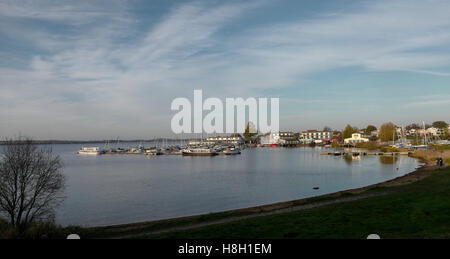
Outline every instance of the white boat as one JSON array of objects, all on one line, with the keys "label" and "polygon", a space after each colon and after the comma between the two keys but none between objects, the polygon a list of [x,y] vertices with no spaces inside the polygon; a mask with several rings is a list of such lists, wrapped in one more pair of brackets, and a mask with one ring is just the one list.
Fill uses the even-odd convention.
[{"label": "white boat", "polygon": [[427,150],[428,148],[428,146],[426,145],[414,145],[416,146],[412,146],[411,149],[418,150]]},{"label": "white boat", "polygon": [[218,155],[218,153],[212,149],[208,148],[190,148],[182,150],[182,155],[185,156],[213,156]]},{"label": "white boat", "polygon": [[163,153],[160,149],[156,148],[150,148],[152,149],[148,149],[145,151],[146,155],[162,155]]},{"label": "white boat", "polygon": [[84,155],[98,155],[102,154],[102,152],[99,147],[82,147],[82,149],[77,152],[77,154]]},{"label": "white boat", "polygon": [[222,152],[226,155],[236,155],[241,154],[241,153],[240,149],[236,148],[228,148],[226,149]]}]

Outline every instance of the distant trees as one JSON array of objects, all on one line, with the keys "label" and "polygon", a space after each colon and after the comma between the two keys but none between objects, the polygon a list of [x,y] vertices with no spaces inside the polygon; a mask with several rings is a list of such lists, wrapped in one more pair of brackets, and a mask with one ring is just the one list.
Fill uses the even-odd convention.
[{"label": "distant trees", "polygon": [[367,134],[369,134],[374,131],[377,130],[377,127],[376,127],[372,125],[368,125],[365,130],[364,132]]},{"label": "distant trees", "polygon": [[406,126],[405,129],[408,130],[415,129],[419,129],[422,127],[417,123],[413,123],[411,124]]},{"label": "distant trees", "polygon": [[356,127],[354,127],[348,124],[342,133],[342,137],[343,139],[348,138],[349,138],[353,135],[352,134],[358,131],[358,128]]},{"label": "distant trees", "polygon": [[391,141],[395,140],[396,127],[395,126],[393,123],[389,122],[390,123],[385,123],[380,127],[379,134],[380,141],[384,142]]},{"label": "distant trees", "polygon": [[7,217],[10,224],[20,232],[24,231],[31,223],[36,223],[53,220],[56,207],[63,201],[63,192],[65,185],[65,178],[62,172],[62,164],[59,157],[52,154],[52,151],[47,149],[38,149],[36,145],[29,139],[23,139],[19,138],[18,140],[7,140],[0,160],[0,214]]},{"label": "distant trees", "polygon": [[324,133],[325,132],[331,132],[332,130],[330,127],[326,126],[323,128]]},{"label": "distant trees", "polygon": [[432,123],[432,126],[436,128],[443,129],[448,129],[448,124],[444,121],[436,121]]},{"label": "distant trees", "polygon": [[258,134],[255,126],[252,122],[248,122],[247,126],[244,133],[243,134],[245,141],[248,142],[250,141],[252,137]]},{"label": "distant trees", "polygon": [[333,132],[333,137],[331,138],[338,140],[336,141],[341,142],[343,141],[342,132],[338,131],[334,131],[336,132]]},{"label": "distant trees", "polygon": [[447,130],[448,130],[448,128],[449,124],[444,121],[436,121],[431,124],[426,124],[423,126],[422,124],[418,123],[413,123],[409,125],[405,126],[406,130],[416,129],[422,129],[425,125],[425,129],[427,129],[433,127],[440,129]]}]

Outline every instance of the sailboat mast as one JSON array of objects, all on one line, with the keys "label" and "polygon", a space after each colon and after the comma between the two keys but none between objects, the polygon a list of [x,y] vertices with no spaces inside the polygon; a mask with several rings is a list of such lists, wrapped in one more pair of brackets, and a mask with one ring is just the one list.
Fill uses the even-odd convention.
[{"label": "sailboat mast", "polygon": [[424,120],[423,122],[424,136],[424,145],[427,145],[427,134]]}]

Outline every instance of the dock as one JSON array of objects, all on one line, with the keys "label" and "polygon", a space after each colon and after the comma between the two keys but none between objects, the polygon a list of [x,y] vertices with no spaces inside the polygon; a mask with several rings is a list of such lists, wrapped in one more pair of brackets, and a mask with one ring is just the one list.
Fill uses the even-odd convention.
[{"label": "dock", "polygon": [[129,152],[131,151],[125,152],[113,152],[107,151],[102,154],[113,155],[146,155],[150,156],[165,155],[181,155],[181,152],[165,152],[157,153],[139,152]]},{"label": "dock", "polygon": [[319,154],[323,155],[342,156],[397,156],[402,155],[407,156],[413,154],[413,152],[373,152],[359,151],[345,152],[341,152],[337,151],[339,152],[322,152]]}]

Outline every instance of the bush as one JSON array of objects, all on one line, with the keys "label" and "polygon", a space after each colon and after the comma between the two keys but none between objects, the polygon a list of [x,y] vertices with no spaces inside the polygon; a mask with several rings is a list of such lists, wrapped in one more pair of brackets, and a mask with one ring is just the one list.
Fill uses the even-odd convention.
[{"label": "bush", "polygon": [[380,151],[383,152],[399,152],[400,150],[396,148],[389,146],[384,146],[380,148]]},{"label": "bush", "polygon": [[435,145],[431,145],[432,149],[437,150],[450,150],[450,145],[445,145],[433,144]]},{"label": "bush", "polygon": [[428,161],[435,162],[438,157],[440,157],[444,159],[444,162],[449,163],[450,161],[450,150],[416,150],[413,155],[414,157],[423,159]]},{"label": "bush", "polygon": [[14,228],[5,220],[1,218],[0,219],[0,239],[12,239],[17,237],[17,234]]},{"label": "bush", "polygon": [[81,228],[75,227],[70,227],[64,228],[51,222],[44,222],[31,224],[25,231],[21,233],[14,227],[6,221],[0,218],[0,239],[65,239],[69,234],[81,232]]},{"label": "bush", "polygon": [[339,148],[340,147],[339,143],[335,142],[332,142],[331,147],[334,148]]},{"label": "bush", "polygon": [[361,148],[371,150],[375,150],[379,148],[379,144],[377,142],[371,141],[372,142],[358,143],[355,145],[357,148]]}]

